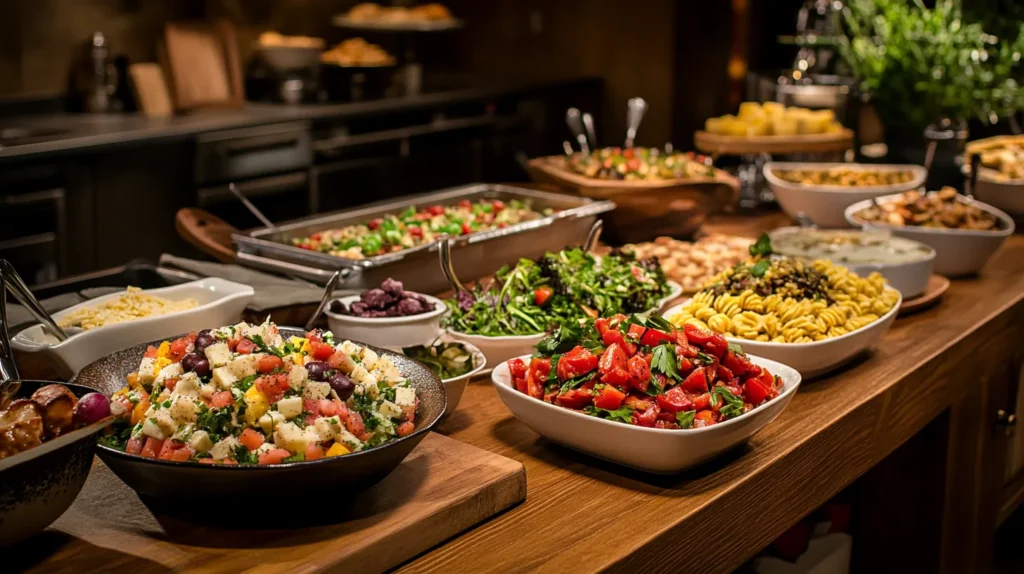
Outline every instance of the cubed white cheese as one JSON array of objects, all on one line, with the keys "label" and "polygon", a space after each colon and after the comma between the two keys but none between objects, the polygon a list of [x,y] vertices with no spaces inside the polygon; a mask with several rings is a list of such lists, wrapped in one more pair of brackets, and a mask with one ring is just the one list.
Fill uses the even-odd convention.
[{"label": "cubed white cheese", "polygon": [[191,423],[180,425],[172,437],[172,438],[182,442],[187,442],[194,430],[194,425]]},{"label": "cubed white cheese", "polygon": [[317,431],[320,441],[334,440],[339,434],[343,428],[337,415],[330,417],[319,417],[314,423],[315,430]]},{"label": "cubed white cheese", "polygon": [[394,403],[388,400],[385,400],[381,403],[379,411],[383,416],[394,419],[399,418],[403,415],[402,409]]},{"label": "cubed white cheese", "polygon": [[288,371],[289,379],[289,384],[292,389],[297,391],[302,390],[308,378],[308,372],[306,368],[299,365],[295,365]]},{"label": "cubed white cheese", "polygon": [[168,409],[161,409],[155,413],[154,417],[157,425],[158,425],[166,436],[173,435],[177,430],[179,425],[170,414]]},{"label": "cubed white cheese", "polygon": [[265,433],[272,433],[277,426],[285,422],[285,418],[279,411],[269,411],[258,419],[258,423]]},{"label": "cubed white cheese", "polygon": [[397,382],[405,379],[389,357],[380,357],[375,366],[377,375],[380,380],[391,382]]},{"label": "cubed white cheese", "polygon": [[156,376],[155,359],[148,357],[144,357],[139,365],[138,376],[139,382],[143,384],[148,384],[152,383]]},{"label": "cubed white cheese", "polygon": [[284,448],[294,454],[304,452],[310,441],[310,436],[306,433],[304,429],[290,422],[284,422],[276,427],[273,436],[275,444],[280,448]]},{"label": "cubed white cheese", "polygon": [[233,326],[234,332],[236,335],[240,335],[244,333],[250,326],[247,322],[243,321]]},{"label": "cubed white cheese", "polygon": [[398,387],[395,389],[396,395],[395,403],[400,406],[415,406],[416,400],[416,394],[415,389],[408,387]]},{"label": "cubed white cheese", "polygon": [[252,354],[248,355],[241,355],[230,361],[228,365],[233,375],[240,379],[248,377],[256,374],[256,366],[258,361],[264,355],[260,354]]},{"label": "cubed white cheese", "polygon": [[199,390],[199,396],[206,399],[210,399],[218,390],[214,383],[208,383],[202,385]]},{"label": "cubed white cheese", "polygon": [[171,363],[163,368],[159,373],[155,379],[154,384],[161,384],[170,379],[180,377],[183,373],[183,369],[180,363]]},{"label": "cubed white cheese", "polygon": [[262,454],[268,453],[276,447],[272,442],[265,442],[259,446],[253,453],[258,456]]},{"label": "cubed white cheese", "polygon": [[194,400],[187,396],[180,395],[174,398],[169,410],[170,415],[177,423],[182,424],[196,421],[197,411],[197,406]]},{"label": "cubed white cheese", "polygon": [[209,451],[211,455],[215,460],[219,460],[233,456],[235,450],[240,444],[235,437],[229,436],[213,445],[213,446]]},{"label": "cubed white cheese", "polygon": [[159,425],[154,417],[148,417],[143,420],[142,433],[147,436],[159,440],[163,440],[167,438],[167,436]]},{"label": "cubed white cheese", "polygon": [[278,411],[283,415],[285,419],[289,419],[298,416],[303,410],[302,397],[291,397],[282,399],[276,403]]},{"label": "cubed white cheese", "polygon": [[205,431],[200,430],[193,432],[189,440],[189,445],[197,452],[207,452],[214,446],[209,434]]},{"label": "cubed white cheese", "polygon": [[221,341],[205,348],[204,353],[211,367],[215,368],[227,364],[231,359],[232,354],[227,344]]},{"label": "cubed white cheese", "polygon": [[355,451],[362,449],[364,443],[356,437],[345,428],[341,428],[339,432],[335,436],[335,440],[349,447],[350,450]]},{"label": "cubed white cheese", "polygon": [[193,372],[187,372],[180,377],[174,390],[174,394],[196,398],[199,396],[199,390],[202,384],[202,383],[198,376]]},{"label": "cubed white cheese", "polygon": [[213,369],[211,382],[223,389],[228,389],[238,380],[227,366],[223,366]]},{"label": "cubed white cheese", "polygon": [[121,400],[111,400],[110,405],[111,415],[115,417],[119,417],[127,412],[128,408],[125,403]]},{"label": "cubed white cheese", "polygon": [[369,373],[366,368],[361,365],[357,365],[351,372],[350,376],[353,382],[358,383],[371,382],[376,385],[376,377]]},{"label": "cubed white cheese", "polygon": [[311,425],[304,428],[304,434],[307,444],[316,444],[321,442],[320,436],[316,428],[312,425]]},{"label": "cubed white cheese", "polygon": [[377,353],[368,347],[363,349],[361,356],[361,361],[363,366],[368,370],[372,371],[374,368],[379,358]]},{"label": "cubed white cheese", "polygon": [[340,350],[347,355],[357,356],[358,357],[362,351],[363,347],[354,343],[350,341],[346,340],[336,347],[339,351]]},{"label": "cubed white cheese", "polygon": [[267,329],[268,325],[264,324],[260,325],[252,325],[247,327],[241,331],[243,337],[251,339],[255,336],[267,343]]},{"label": "cubed white cheese", "polygon": [[326,398],[330,392],[331,388],[328,383],[313,381],[308,381],[303,390],[303,398],[314,400],[318,400]]},{"label": "cubed white cheese", "polygon": [[355,385],[354,393],[362,395],[366,395],[375,400],[379,395],[379,388],[376,383],[371,384],[367,383],[360,383]]}]

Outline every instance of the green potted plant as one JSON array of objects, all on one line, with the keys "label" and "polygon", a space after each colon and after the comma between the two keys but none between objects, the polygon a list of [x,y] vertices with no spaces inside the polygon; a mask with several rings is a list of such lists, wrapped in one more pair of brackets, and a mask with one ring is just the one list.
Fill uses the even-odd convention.
[{"label": "green potted plant", "polygon": [[[1024,78],[1024,23],[989,20],[986,25],[979,21],[978,10],[969,15],[975,20],[967,21],[960,1],[936,0],[935,8],[929,8],[920,0],[849,0],[843,11],[842,19],[849,36],[840,46],[840,54],[855,76],[884,124],[890,157],[904,161],[922,162],[926,147],[926,134],[952,134],[955,139],[966,138],[966,121],[974,117],[993,124],[1024,108],[1024,90],[1019,79]],[[986,31],[986,26],[1000,28],[1003,38]],[[1005,0],[989,0],[990,5]]]}]

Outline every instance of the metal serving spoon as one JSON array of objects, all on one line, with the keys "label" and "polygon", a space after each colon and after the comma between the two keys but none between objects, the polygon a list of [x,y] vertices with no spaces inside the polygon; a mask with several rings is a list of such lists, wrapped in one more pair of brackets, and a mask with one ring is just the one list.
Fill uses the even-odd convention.
[{"label": "metal serving spoon", "polygon": [[582,122],[585,129],[588,141],[592,149],[596,150],[600,147],[597,140],[595,127],[593,118],[590,113],[582,113]]},{"label": "metal serving spoon", "polygon": [[624,148],[630,148],[634,147],[635,138],[639,126],[647,109],[647,105],[644,99],[639,97],[635,97],[627,100],[627,126],[625,142]]},{"label": "metal serving spoon", "polygon": [[569,129],[579,145],[582,152],[588,155],[590,154],[590,150],[584,130],[581,112],[578,108],[572,107],[567,110],[566,115],[566,122]]},{"label": "metal serving spoon", "polygon": [[439,246],[439,253],[441,269],[456,297],[462,292],[469,292],[469,290],[459,279],[455,273],[451,256],[451,247],[453,240],[450,238],[441,239]]},{"label": "metal serving spoon", "polygon": [[313,329],[316,321],[326,308],[334,292],[339,281],[347,269],[341,268],[334,273],[325,286],[322,298],[316,310],[305,324],[305,329],[307,332]]},{"label": "metal serving spoon", "polygon": [[592,225],[588,233],[588,235],[583,245],[586,252],[593,252],[597,244],[603,229],[603,222],[601,219],[597,219]]}]

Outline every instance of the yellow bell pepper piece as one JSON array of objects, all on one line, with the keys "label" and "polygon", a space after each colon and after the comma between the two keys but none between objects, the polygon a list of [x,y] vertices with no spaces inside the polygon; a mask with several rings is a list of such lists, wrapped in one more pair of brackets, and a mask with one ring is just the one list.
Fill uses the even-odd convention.
[{"label": "yellow bell pepper piece", "polygon": [[341,444],[342,443],[335,442],[326,453],[326,457],[333,457],[348,454],[351,452],[348,448]]},{"label": "yellow bell pepper piece", "polygon": [[289,337],[289,342],[296,348],[298,353],[307,355],[310,354],[310,345],[308,339],[295,336]]},{"label": "yellow bell pepper piece", "polygon": [[154,362],[154,370],[153,374],[154,376],[158,375],[161,370],[172,362],[170,358],[166,357],[158,357]]},{"label": "yellow bell pepper piece", "polygon": [[263,416],[269,410],[270,406],[268,399],[264,393],[255,386],[251,386],[244,394],[244,399],[247,405],[245,415],[247,423],[252,426],[257,426],[259,418]]},{"label": "yellow bell pepper piece", "polygon": [[158,346],[157,352],[157,359],[166,358],[169,360],[170,354],[170,346],[169,342],[165,341]]}]

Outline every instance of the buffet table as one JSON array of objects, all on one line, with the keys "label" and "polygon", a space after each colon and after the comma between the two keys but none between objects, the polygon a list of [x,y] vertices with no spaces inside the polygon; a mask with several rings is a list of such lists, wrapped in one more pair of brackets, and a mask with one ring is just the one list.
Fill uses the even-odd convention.
[{"label": "buffet table", "polygon": [[[1024,324],[1024,237],[1011,237],[978,279],[955,281],[936,307],[897,320],[878,351],[837,373],[805,384],[782,415],[738,450],[680,476],[649,476],[582,455],[546,441],[511,416],[486,378],[470,383],[460,409],[437,429],[451,437],[524,463],[529,491],[524,503],[407,563],[402,572],[501,572],[522,570],[573,571],[577,570],[729,572],[742,564],[798,520],[864,475],[864,496],[855,513],[869,526],[854,543],[868,549],[855,556],[855,567],[913,571],[985,571],[1001,496],[1006,435],[995,425],[997,409],[1012,410],[1010,398]],[[705,226],[711,230],[751,235],[782,223],[780,215],[759,218],[725,218]],[[900,526],[933,524],[933,532]]]}]

